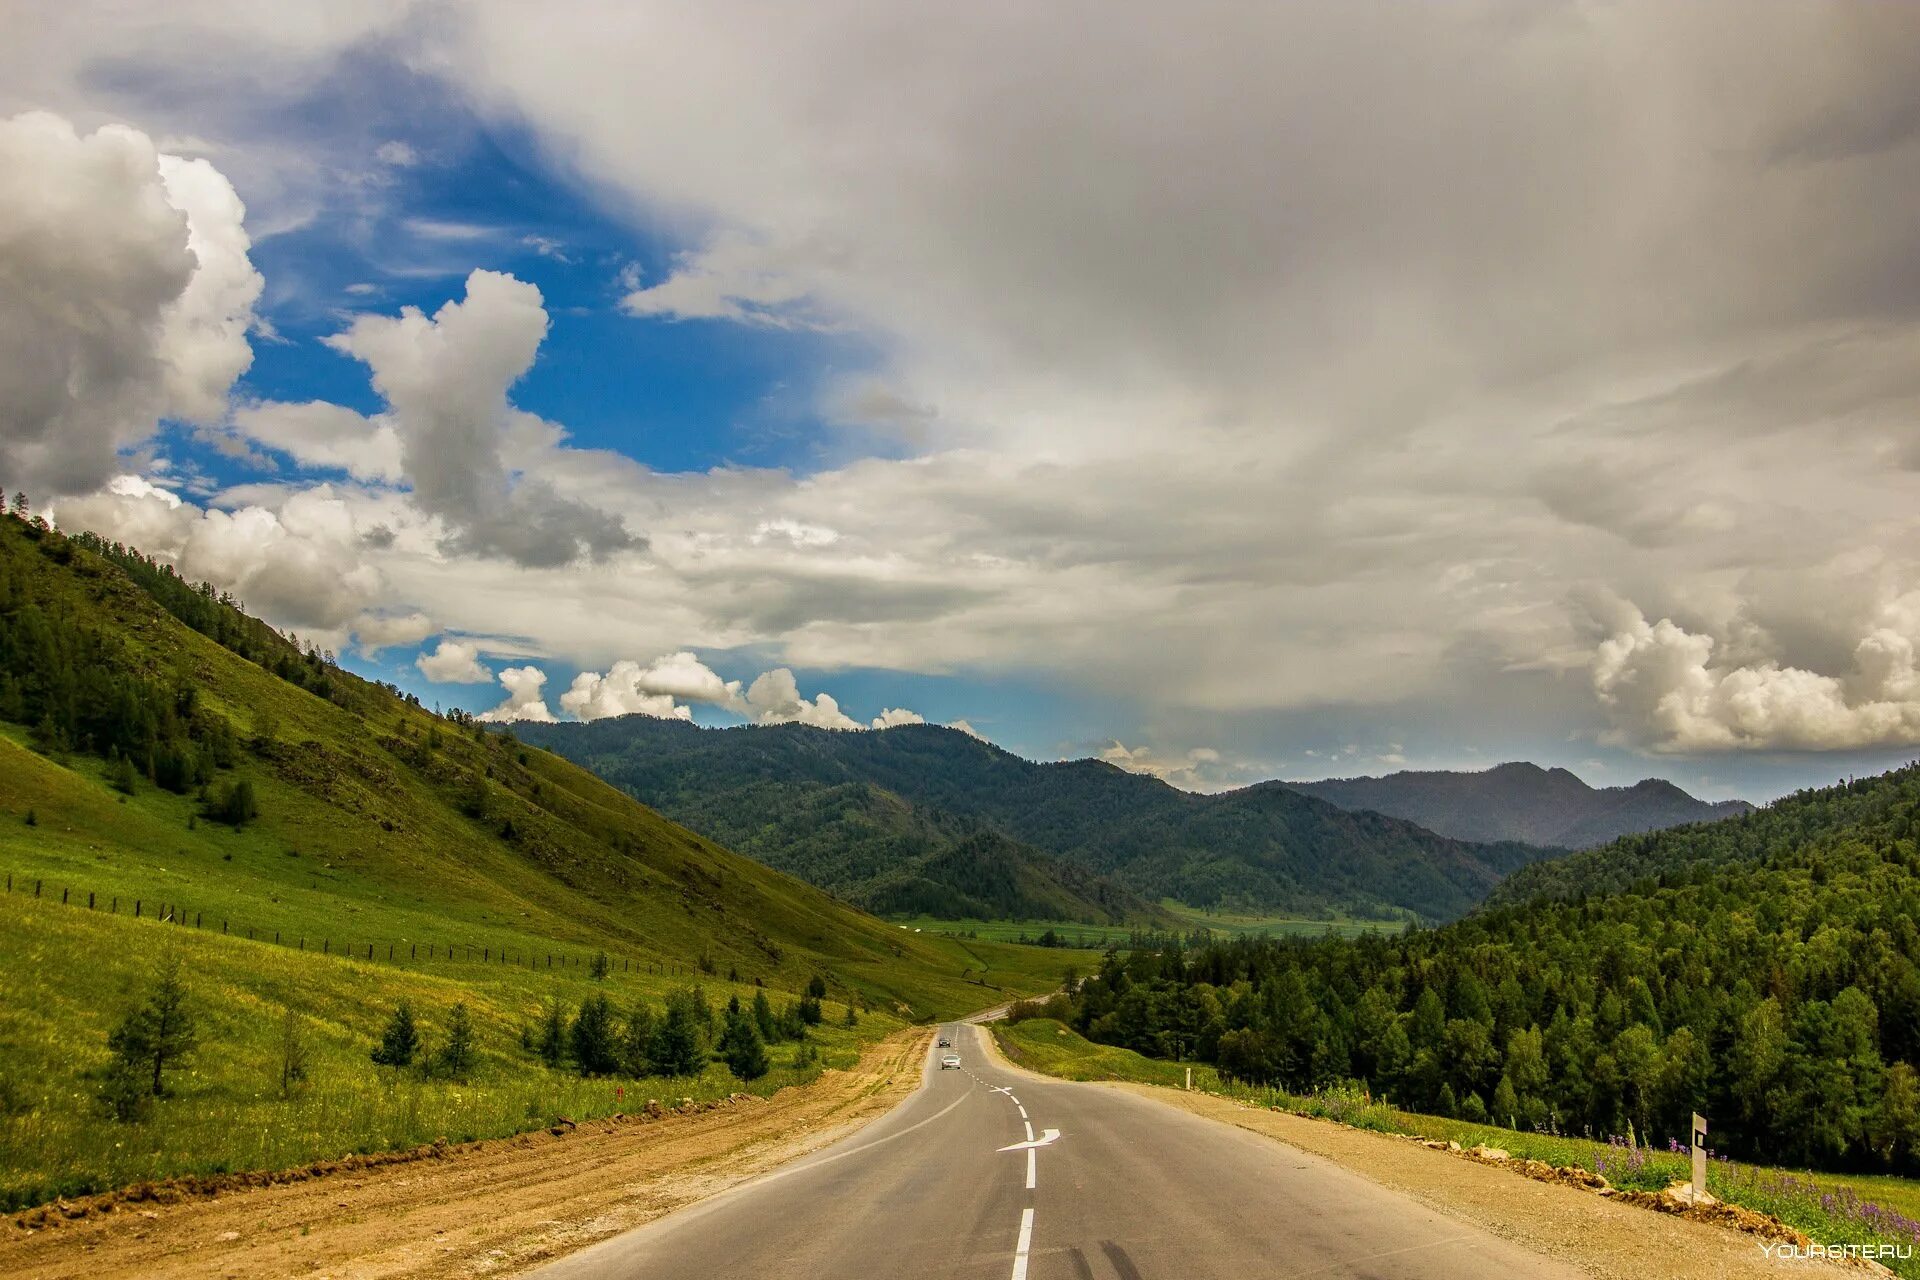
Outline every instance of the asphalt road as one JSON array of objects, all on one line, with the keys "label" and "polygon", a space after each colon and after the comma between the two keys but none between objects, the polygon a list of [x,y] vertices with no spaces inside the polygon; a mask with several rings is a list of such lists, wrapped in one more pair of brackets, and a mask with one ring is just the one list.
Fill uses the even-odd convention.
[{"label": "asphalt road", "polygon": [[[977,1280],[1249,1280],[1256,1277],[1345,1277],[1372,1280],[1555,1280],[1580,1274],[1283,1144],[1121,1091],[1048,1079],[999,1065],[983,1049],[984,1029],[955,1023],[943,1029],[956,1049],[933,1051],[922,1088],[894,1111],[834,1146],[700,1204],[582,1251],[536,1273],[543,1280],[708,1280],[740,1278],[892,1280],[919,1277]],[[960,1055],[963,1068],[941,1070],[936,1059],[948,1051]]]}]

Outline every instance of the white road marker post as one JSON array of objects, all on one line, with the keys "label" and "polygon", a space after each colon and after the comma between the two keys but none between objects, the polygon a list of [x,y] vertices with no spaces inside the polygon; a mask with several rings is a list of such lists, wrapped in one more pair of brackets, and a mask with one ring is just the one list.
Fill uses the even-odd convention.
[{"label": "white road marker post", "polygon": [[1691,1119],[1692,1202],[1697,1204],[1703,1202],[1706,1182],[1706,1146],[1707,1120],[1695,1112]]},{"label": "white road marker post", "polygon": [[1192,1088],[1192,1069],[1190,1065],[1186,1067],[1186,1078],[1185,1089],[1190,1092]]}]

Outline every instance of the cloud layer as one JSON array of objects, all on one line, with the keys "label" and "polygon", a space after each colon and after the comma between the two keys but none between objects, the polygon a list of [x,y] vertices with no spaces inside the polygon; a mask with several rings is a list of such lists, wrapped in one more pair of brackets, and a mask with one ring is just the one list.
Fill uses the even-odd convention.
[{"label": "cloud layer", "polygon": [[118,455],[150,439],[163,417],[205,423],[223,415],[229,388],[252,361],[247,336],[263,281],[251,265],[242,205],[230,183],[208,163],[165,154],[141,131],[115,124],[84,135],[61,117],[38,111],[0,120],[0,402],[0,476],[45,498],[93,491],[124,467]]},{"label": "cloud layer", "polygon": [[[401,54],[481,115],[509,120],[680,250],[608,290],[634,323],[746,324],[855,334],[873,365],[820,379],[821,419],[887,435],[887,455],[787,470],[659,474],[635,458],[583,450],[511,396],[549,334],[546,302],[531,283],[482,269],[437,307],[360,317],[333,344],[365,366],[384,411],[267,402],[240,409],[232,430],[315,476],[183,513],[152,493],[113,493],[86,510],[183,554],[252,509],[311,534],[343,591],[285,606],[348,623],[375,604],[466,635],[505,634],[589,670],[559,697],[571,715],[735,705],[742,714],[857,725],[829,694],[803,695],[792,668],[1009,673],[1080,689],[1160,727],[1144,767],[1198,770],[1228,721],[1328,715],[1469,738],[1521,724],[1541,742],[1604,740],[1664,753],[1854,749],[1920,740],[1911,686],[1920,584],[1920,273],[1919,10],[1901,6],[1444,5],[1383,11],[1340,4],[969,8],[921,21],[832,1],[763,11],[635,5],[584,13],[482,2],[411,24],[378,5],[282,25],[224,6],[181,5],[165,49],[209,84],[241,48],[295,83],[370,45]],[[204,417],[244,344],[245,234],[205,168],[172,176],[142,135],[39,124],[13,134],[1,163],[89,195],[63,213],[39,185],[0,199],[0,226],[21,228],[0,331],[46,353],[7,371],[3,466],[40,484],[87,489],[165,413]],[[139,55],[130,35],[52,23],[0,67],[56,103],[93,59]],[[762,652],[781,665],[743,687],[691,685],[628,654]],[[517,667],[507,706],[550,715],[533,667]],[[341,520],[309,521],[286,491],[322,483]],[[62,328],[49,289],[102,320]]]}]

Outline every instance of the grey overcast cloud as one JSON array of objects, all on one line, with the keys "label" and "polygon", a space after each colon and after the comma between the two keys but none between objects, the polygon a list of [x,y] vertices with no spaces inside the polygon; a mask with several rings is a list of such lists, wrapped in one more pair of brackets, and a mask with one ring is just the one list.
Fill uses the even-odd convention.
[{"label": "grey overcast cloud", "polygon": [[[1608,784],[1659,773],[1702,795],[1760,798],[1908,757],[1920,736],[1920,7],[1900,4],[965,5],[59,4],[14,2],[0,73],[0,480],[52,497],[57,518],[124,538],[239,591],[268,618],[369,658],[402,645],[402,667],[512,717],[722,709],[757,719],[960,719],[1027,755],[1097,754],[1191,787],[1533,758]],[[783,370],[806,460],[668,463],[664,437],[601,430],[518,387],[552,361],[586,382],[625,357],[567,345],[582,324],[539,270],[595,273],[613,333],[734,333],[836,356]],[[401,195],[459,129],[518,137],[554,188],[651,248],[596,254],[472,182],[469,226]],[[403,221],[420,255],[323,292],[290,246],[323,229],[370,264]],[[835,673],[856,673],[874,705],[844,714]],[[316,110],[344,82],[355,109]]]}]

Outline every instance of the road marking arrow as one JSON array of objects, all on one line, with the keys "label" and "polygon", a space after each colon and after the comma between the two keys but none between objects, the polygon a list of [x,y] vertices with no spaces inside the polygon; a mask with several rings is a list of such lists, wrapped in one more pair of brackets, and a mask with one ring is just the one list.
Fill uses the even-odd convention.
[{"label": "road marking arrow", "polygon": [[1007,1152],[1034,1149],[1050,1145],[1060,1137],[1060,1131],[1053,1128],[1045,1128],[1039,1138],[1017,1143],[998,1149],[1002,1152]]}]

